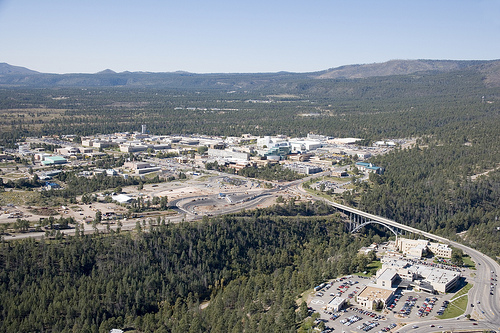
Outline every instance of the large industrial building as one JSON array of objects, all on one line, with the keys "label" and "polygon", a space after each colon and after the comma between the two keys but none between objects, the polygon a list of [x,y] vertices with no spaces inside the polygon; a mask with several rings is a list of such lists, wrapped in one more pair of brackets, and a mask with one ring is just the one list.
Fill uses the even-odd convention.
[{"label": "large industrial building", "polygon": [[387,277],[390,275],[397,275],[402,281],[404,283],[417,289],[433,293],[438,292],[445,293],[453,289],[457,284],[461,275],[457,271],[435,267],[435,266],[420,264],[400,259],[385,257],[382,260],[382,267],[380,277],[384,276],[385,281],[388,281]]},{"label": "large industrial building", "polygon": [[67,163],[67,161],[64,157],[60,156],[45,156],[43,161],[41,163],[44,165],[63,164]]}]

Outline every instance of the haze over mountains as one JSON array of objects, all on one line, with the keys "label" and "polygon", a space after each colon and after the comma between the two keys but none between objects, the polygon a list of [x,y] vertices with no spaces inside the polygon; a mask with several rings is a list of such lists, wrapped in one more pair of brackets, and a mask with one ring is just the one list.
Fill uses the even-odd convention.
[{"label": "haze over mountains", "polygon": [[179,71],[175,72],[156,73],[150,72],[125,72],[117,73],[110,69],[93,74],[72,73],[68,74],[58,74],[42,73],[19,66],[13,66],[6,63],[0,63],[0,86],[5,87],[93,87],[97,86],[108,87],[155,87],[178,88],[256,89],[264,87],[269,88],[275,85],[279,87],[295,85],[291,82],[301,82],[309,80],[323,79],[344,80],[363,79],[373,77],[382,77],[421,74],[428,75],[464,71],[483,75],[483,82],[489,86],[500,86],[500,60],[481,61],[477,60],[466,61],[450,60],[392,60],[382,63],[343,66],[318,72],[304,73],[281,72],[275,73],[226,73],[198,74]]}]

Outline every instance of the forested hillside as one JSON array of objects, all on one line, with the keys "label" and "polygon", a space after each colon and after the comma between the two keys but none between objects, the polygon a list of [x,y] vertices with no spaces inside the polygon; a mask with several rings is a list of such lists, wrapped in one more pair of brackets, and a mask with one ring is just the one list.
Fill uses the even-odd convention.
[{"label": "forested hillside", "polygon": [[[296,312],[300,304],[295,302],[300,293],[314,286],[324,279],[365,269],[368,259],[356,255],[358,247],[368,244],[372,238],[356,238],[344,231],[343,223],[329,213],[329,208],[321,204],[296,206],[291,202],[278,209],[274,208],[252,212],[247,215],[217,218],[196,223],[169,224],[164,222],[155,227],[148,226],[149,232],[140,231],[136,234],[80,235],[59,241],[24,241],[0,244],[0,332],[48,331],[53,332],[108,332],[112,328],[133,328],[145,332],[294,332],[307,312]],[[204,311],[200,311],[200,303],[208,299],[211,303]]]},{"label": "forested hillside", "polygon": [[499,122],[497,115],[486,120],[466,122],[459,127],[446,126],[432,136],[427,136],[418,141],[418,146],[412,149],[397,150],[371,159],[377,165],[383,166],[386,170],[382,176],[371,175],[372,186],[362,191],[359,208],[423,230],[443,235],[452,239],[465,242],[491,256],[500,258],[500,249],[497,245],[500,240],[500,174]]}]

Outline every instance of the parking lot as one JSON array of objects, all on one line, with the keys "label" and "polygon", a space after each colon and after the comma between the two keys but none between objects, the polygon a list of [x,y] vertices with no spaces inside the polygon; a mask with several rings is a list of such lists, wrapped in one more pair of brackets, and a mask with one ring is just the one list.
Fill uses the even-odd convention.
[{"label": "parking lot", "polygon": [[[424,292],[418,292],[407,290],[398,290],[394,298],[383,311],[366,310],[356,303],[356,296],[372,281],[368,278],[357,276],[347,276],[329,281],[315,288],[310,297],[308,303],[310,311],[319,313],[321,321],[325,323],[325,331],[352,332],[393,332],[403,325],[433,318],[442,312],[454,294],[434,295]],[[327,306],[333,297],[341,297],[346,299],[347,304],[338,312],[327,310]]]}]

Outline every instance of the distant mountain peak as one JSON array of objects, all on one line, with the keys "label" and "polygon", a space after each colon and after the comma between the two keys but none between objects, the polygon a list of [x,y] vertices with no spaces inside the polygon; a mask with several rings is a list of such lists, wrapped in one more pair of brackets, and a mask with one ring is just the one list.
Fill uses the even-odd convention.
[{"label": "distant mountain peak", "polygon": [[105,70],[95,73],[97,74],[116,74],[116,72],[110,69],[105,69]]},{"label": "distant mountain peak", "polygon": [[39,72],[31,70],[27,68],[18,66],[14,66],[7,63],[0,63],[0,74],[40,74]]}]

